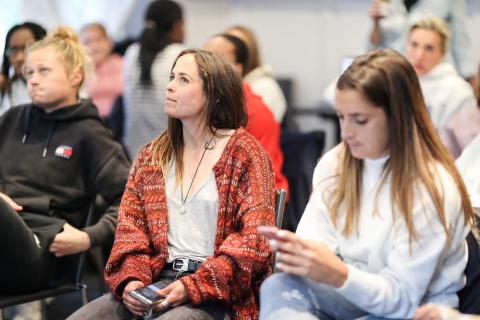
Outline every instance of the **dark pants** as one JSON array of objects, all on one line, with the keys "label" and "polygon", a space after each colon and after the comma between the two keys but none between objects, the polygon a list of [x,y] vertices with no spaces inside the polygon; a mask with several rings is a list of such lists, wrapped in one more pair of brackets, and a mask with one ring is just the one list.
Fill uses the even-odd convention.
[{"label": "dark pants", "polygon": [[[81,320],[85,319],[96,320],[126,320],[135,319],[134,315],[125,307],[122,301],[117,299],[111,294],[107,294],[89,303],[78,310],[70,316],[67,320]],[[202,320],[230,320],[228,308],[219,303],[211,302],[194,306],[187,304],[178,307],[172,308],[162,313],[154,313],[145,319],[166,320],[187,320],[191,319]],[[179,276],[176,271],[166,270],[161,273],[160,277],[168,284],[174,281]]]},{"label": "dark pants", "polygon": [[47,286],[53,271],[56,258],[47,250],[55,235],[62,230],[65,221],[60,219],[30,213],[16,212],[0,197],[0,295],[15,294],[32,292]]}]

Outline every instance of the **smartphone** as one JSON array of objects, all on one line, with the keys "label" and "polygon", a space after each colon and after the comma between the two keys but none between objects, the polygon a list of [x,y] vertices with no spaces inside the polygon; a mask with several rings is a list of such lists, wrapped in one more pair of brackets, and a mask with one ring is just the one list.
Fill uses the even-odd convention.
[{"label": "smartphone", "polygon": [[157,291],[167,286],[163,281],[159,281],[161,282],[154,283],[148,286],[136,289],[129,292],[129,295],[147,305],[152,305],[157,303],[163,300],[166,296],[157,294]]}]

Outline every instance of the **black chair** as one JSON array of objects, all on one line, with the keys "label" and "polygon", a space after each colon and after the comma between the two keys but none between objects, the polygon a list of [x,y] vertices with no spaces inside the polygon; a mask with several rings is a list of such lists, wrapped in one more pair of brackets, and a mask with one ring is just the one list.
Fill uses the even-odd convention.
[{"label": "black chair", "polygon": [[[81,281],[84,268],[86,252],[73,256],[63,258],[59,264],[58,273],[60,277],[56,279],[46,288],[39,291],[25,294],[11,295],[0,295],[0,319],[3,319],[3,309],[12,306],[53,297],[68,293],[80,291],[82,303],[84,305],[88,303],[87,290],[87,285]],[[96,199],[93,199],[86,219],[86,226],[91,225],[95,215],[96,205]],[[45,311],[42,306],[42,315],[45,319],[44,313]]]},{"label": "black chair", "polygon": [[275,193],[275,205],[276,225],[279,228],[283,227],[282,226],[284,213],[286,197],[286,191],[283,189],[277,189]]},{"label": "black chair", "polygon": [[286,207],[286,212],[283,227],[288,230],[295,231],[308,201],[311,190],[313,171],[323,151],[325,140],[325,136],[323,131],[313,131],[308,133],[294,132],[283,130],[281,137],[281,146],[284,157],[284,162],[282,171],[288,180],[289,186],[289,198]]},{"label": "black chair", "polygon": [[[466,279],[466,286],[458,293],[459,299],[459,311],[463,313],[480,315],[480,255],[479,240],[475,236],[473,230],[467,235],[468,255],[468,259],[465,271]],[[476,226],[477,230],[480,230],[480,220],[476,220]]]}]

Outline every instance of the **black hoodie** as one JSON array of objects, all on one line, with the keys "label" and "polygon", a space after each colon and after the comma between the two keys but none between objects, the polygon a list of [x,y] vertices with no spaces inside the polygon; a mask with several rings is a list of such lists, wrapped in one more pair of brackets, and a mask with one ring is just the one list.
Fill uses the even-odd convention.
[{"label": "black hoodie", "polygon": [[75,227],[80,228],[84,225],[91,199],[98,193],[108,202],[108,208],[96,224],[84,229],[90,237],[93,246],[106,244],[112,241],[115,230],[117,211],[127,178],[130,165],[121,146],[113,140],[110,134],[104,126],[95,106],[88,100],[81,103],[56,110],[46,114],[43,109],[31,104],[19,106],[11,109],[0,118],[0,191],[11,197],[14,201],[23,206],[24,212],[46,215],[63,219]]}]

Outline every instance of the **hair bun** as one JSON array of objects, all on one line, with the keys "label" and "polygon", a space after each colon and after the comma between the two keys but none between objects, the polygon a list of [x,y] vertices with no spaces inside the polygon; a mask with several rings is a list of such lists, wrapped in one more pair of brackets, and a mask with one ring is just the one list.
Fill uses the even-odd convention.
[{"label": "hair bun", "polygon": [[70,40],[75,42],[79,42],[79,39],[77,34],[71,29],[67,27],[63,26],[62,26],[55,29],[52,34],[52,38],[55,38],[63,40]]}]

